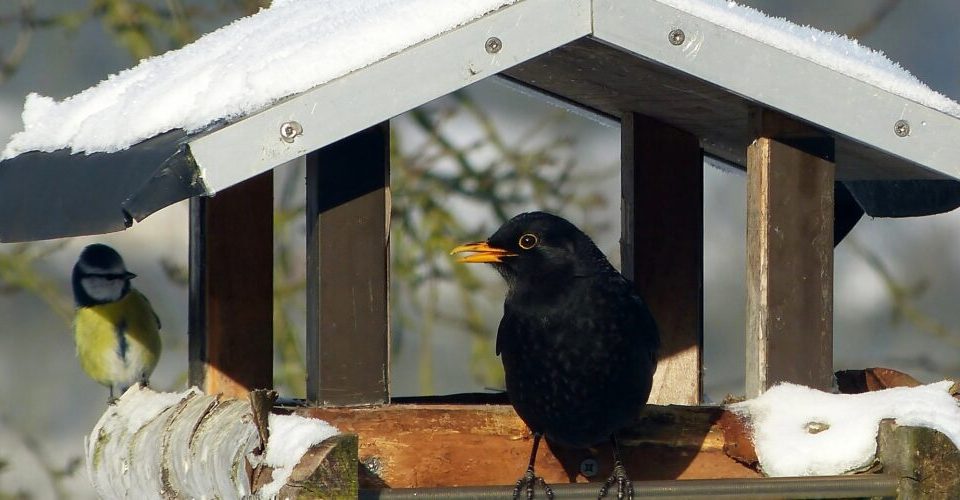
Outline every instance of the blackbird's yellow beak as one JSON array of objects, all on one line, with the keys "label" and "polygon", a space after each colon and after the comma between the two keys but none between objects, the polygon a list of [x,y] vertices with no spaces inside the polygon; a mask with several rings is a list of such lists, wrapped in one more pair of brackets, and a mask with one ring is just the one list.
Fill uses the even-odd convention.
[{"label": "blackbird's yellow beak", "polygon": [[457,262],[466,263],[499,263],[503,257],[509,257],[518,255],[504,249],[493,247],[486,242],[476,242],[458,246],[450,252],[451,255],[464,252],[473,252],[473,254],[464,256],[457,259]]}]

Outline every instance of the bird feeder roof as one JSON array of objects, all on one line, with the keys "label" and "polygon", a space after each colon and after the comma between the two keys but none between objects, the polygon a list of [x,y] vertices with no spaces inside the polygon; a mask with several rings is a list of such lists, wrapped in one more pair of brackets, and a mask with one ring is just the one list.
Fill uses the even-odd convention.
[{"label": "bird feeder roof", "polygon": [[634,111],[695,134],[708,154],[743,167],[747,145],[754,139],[750,113],[766,108],[786,114],[835,139],[837,174],[869,215],[908,216],[945,212],[960,204],[960,105],[931,90],[883,56],[842,37],[791,24],[720,0],[487,0],[381,0],[313,2],[301,0],[274,0],[272,7],[227,26],[182,49],[144,62],[60,103],[32,95],[25,105],[24,131],[11,138],[0,163],[0,241],[21,241],[117,231],[177,201],[218,191],[494,74],[562,104],[616,118]]}]

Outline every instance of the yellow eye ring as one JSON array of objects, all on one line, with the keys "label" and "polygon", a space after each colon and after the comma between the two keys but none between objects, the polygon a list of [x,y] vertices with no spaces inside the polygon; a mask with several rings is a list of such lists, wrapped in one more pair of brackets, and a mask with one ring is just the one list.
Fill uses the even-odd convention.
[{"label": "yellow eye ring", "polygon": [[535,234],[527,233],[521,236],[518,242],[519,247],[524,250],[529,250],[536,246],[539,242],[538,238]]}]

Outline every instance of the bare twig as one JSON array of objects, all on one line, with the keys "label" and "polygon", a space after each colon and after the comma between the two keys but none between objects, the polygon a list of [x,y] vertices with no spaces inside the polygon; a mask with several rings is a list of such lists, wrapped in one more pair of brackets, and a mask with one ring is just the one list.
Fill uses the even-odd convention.
[{"label": "bare twig", "polygon": [[[26,56],[34,32],[33,15],[33,0],[21,0],[18,19],[18,32],[13,47],[5,54],[0,57],[0,84],[4,83],[18,68]],[[1,25],[6,23],[0,22]]]},{"label": "bare twig", "polygon": [[856,39],[860,39],[866,36],[875,30],[886,18],[890,14],[899,6],[902,0],[885,0],[870,16],[848,31],[848,36]]},{"label": "bare twig", "polygon": [[944,324],[921,310],[916,303],[916,299],[928,288],[924,280],[913,284],[905,284],[897,280],[893,274],[877,253],[868,248],[857,240],[851,239],[849,245],[854,252],[862,257],[869,267],[877,273],[883,282],[891,300],[892,312],[892,320],[896,322],[903,321],[915,327],[918,331],[932,335],[953,346],[960,347],[960,334],[952,330]]}]

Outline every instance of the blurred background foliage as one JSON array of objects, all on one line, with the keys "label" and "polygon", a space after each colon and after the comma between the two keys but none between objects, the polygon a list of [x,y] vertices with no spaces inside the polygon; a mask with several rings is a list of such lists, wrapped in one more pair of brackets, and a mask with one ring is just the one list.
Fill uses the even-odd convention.
[{"label": "blurred background foliage", "polygon": [[[448,265],[442,257],[459,242],[478,239],[523,208],[532,206],[563,212],[573,205],[586,210],[606,201],[598,191],[575,196],[571,188],[574,163],[569,149],[575,138],[557,133],[555,125],[566,117],[559,109],[546,113],[517,136],[505,138],[486,111],[468,93],[458,92],[446,100],[409,112],[409,128],[393,128],[391,148],[393,205],[392,246],[392,284],[394,295],[394,348],[402,349],[406,335],[422,335],[420,389],[427,394],[433,392],[429,342],[438,321],[452,323],[470,333],[474,359],[470,370],[478,381],[498,388],[501,384],[499,363],[489,355],[491,330],[479,317],[476,299],[480,284],[472,267]],[[268,5],[270,0],[221,0],[216,2],[111,0],[94,0],[72,9],[66,8],[44,14],[37,12],[35,0],[19,0],[19,9],[0,16],[0,27],[18,30],[14,47],[1,53],[3,80],[14,73],[27,55],[34,30],[74,31],[84,23],[97,22],[132,62],[186,45],[203,32],[204,25],[251,14]],[[278,175],[275,219],[275,332],[278,358],[277,385],[295,397],[302,397],[305,372],[302,353],[305,278],[302,259],[304,203],[302,165],[291,165]],[[44,275],[34,263],[64,248],[64,241],[53,243],[24,243],[0,250],[0,293],[24,292],[37,295],[67,323],[72,317],[71,299],[53,284],[56,277]],[[455,282],[460,302],[468,313],[464,318],[441,314],[437,307],[439,285],[445,282]],[[493,224],[468,226],[453,212],[459,204],[469,204]],[[459,138],[445,124],[463,118],[480,134],[468,144],[458,144]],[[181,263],[163,260],[167,278],[186,287],[186,270]],[[420,135],[419,144],[407,148],[408,129],[411,137]]]},{"label": "blurred background foliage", "polygon": [[[435,393],[431,339],[435,333],[453,328],[467,333],[471,376],[480,387],[502,388],[502,368],[493,353],[492,339],[497,327],[485,312],[502,297],[499,281],[485,283],[476,276],[477,267],[449,265],[448,251],[457,244],[483,238],[498,225],[523,209],[535,207],[561,212],[592,210],[607,202],[603,194],[589,186],[602,176],[614,175],[612,166],[604,173],[574,174],[573,136],[558,129],[567,114],[555,109],[546,111],[519,132],[506,137],[488,113],[468,92],[459,92],[401,117],[406,125],[392,128],[391,168],[392,202],[391,251],[393,350],[415,349],[418,393]],[[70,34],[86,23],[97,22],[132,62],[190,43],[210,24],[252,13],[269,2],[241,0],[212,2],[96,0],[74,7],[39,13],[33,0],[21,0],[18,9],[0,15],[0,29],[17,31],[12,48],[0,48],[0,83],[10,78],[29,55],[30,41],[37,30],[57,30]],[[275,260],[274,327],[276,360],[275,383],[287,396],[303,397],[305,374],[303,347],[305,307],[303,165],[295,163],[277,170],[275,208]],[[36,295],[68,328],[73,315],[69,289],[57,284],[65,279],[40,265],[47,256],[67,249],[67,240],[0,245],[0,293]],[[72,474],[80,460],[76,457],[61,469],[46,462],[41,448],[31,445],[31,434],[23,433],[23,444],[39,461],[57,497],[65,497],[60,478]],[[160,263],[167,280],[183,288],[188,283],[185,263],[164,257]],[[440,288],[451,288],[465,314],[446,313],[440,305]],[[455,212],[465,209],[477,215],[467,221]],[[21,498],[25,495],[1,493],[0,498]],[[464,128],[472,131],[469,141],[464,142]],[[183,386],[185,372],[174,385]]]},{"label": "blurred background foliage", "polygon": [[[448,378],[468,377],[453,387],[502,388],[502,372],[492,347],[503,294],[501,281],[480,267],[451,265],[446,253],[458,243],[485,238],[503,221],[522,210],[543,209],[562,213],[590,232],[615,263],[618,259],[619,184],[614,147],[618,133],[546,105],[512,111],[488,84],[443,98],[396,118],[391,128],[392,252],[391,286],[394,370],[394,394],[429,394],[446,391]],[[38,37],[56,33],[64,44],[77,43],[95,26],[102,36],[93,58],[108,45],[119,68],[188,43],[201,34],[269,5],[269,0],[5,0],[0,7],[0,92],[32,59],[47,57],[33,48]],[[886,351],[838,342],[837,358],[857,362],[865,358],[843,352],[870,352],[896,366],[898,346],[913,342],[904,334],[898,342],[890,332],[918,333],[955,354],[960,344],[954,311],[943,313],[944,289],[950,290],[955,264],[905,270],[897,244],[856,232],[837,252],[837,302],[851,295],[849,309],[837,308],[838,332],[850,322],[845,313],[859,311],[857,303],[882,303],[884,320],[868,323],[877,330],[871,341],[896,346]],[[741,269],[726,263],[742,261],[742,231],[735,230],[743,217],[742,180],[708,169],[705,240],[711,253],[705,260],[707,364],[707,388],[715,399],[742,389],[742,371],[717,364],[742,354],[742,303],[731,299],[730,289],[742,289]],[[930,26],[960,18],[950,0],[924,0],[908,4],[899,0],[822,1],[797,3],[756,0],[747,3],[806,24],[851,34],[870,45],[873,37],[897,61],[908,62],[895,52],[904,46],[895,30],[922,27],[943,37],[912,38],[910,43],[928,43],[928,57],[904,65],[925,79],[936,78],[954,83],[934,87],[958,98],[957,49],[935,43],[957,39]],[[287,397],[304,396],[303,336],[305,312],[303,166],[295,163],[276,169],[274,334],[276,338],[276,384]],[[0,499],[84,497],[85,478],[77,474],[80,438],[94,421],[77,422],[69,447],[44,444],[54,417],[37,418],[32,427],[4,416],[10,403],[0,403],[0,443],[14,443],[0,449]],[[0,297],[33,297],[59,326],[52,341],[67,343],[73,304],[64,267],[49,264],[56,260],[72,263],[78,247],[66,240],[0,245]],[[960,364],[922,352],[902,364],[949,376],[960,374]],[[185,259],[161,254],[158,276],[182,290],[186,285]],[[10,456],[31,464],[41,485],[29,490],[5,486],[13,474]],[[165,330],[166,364],[185,351],[185,331]],[[185,381],[185,358],[174,372],[160,388],[180,389]],[[183,305],[159,305],[161,317],[187,315]],[[85,88],[65,79],[50,85],[69,95]],[[28,411],[40,415],[53,405],[31,400]],[[46,78],[61,78],[50,59]],[[103,403],[96,400],[86,415],[98,415]],[[713,222],[725,217],[735,222],[715,229]],[[846,270],[859,270],[856,279],[846,279]],[[959,234],[953,229],[943,239]]]}]

